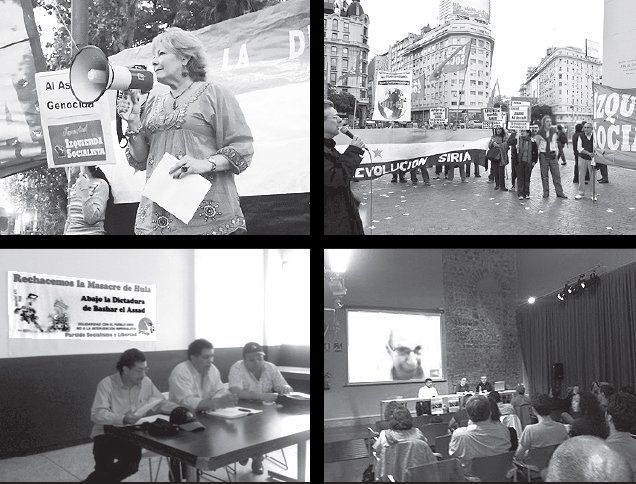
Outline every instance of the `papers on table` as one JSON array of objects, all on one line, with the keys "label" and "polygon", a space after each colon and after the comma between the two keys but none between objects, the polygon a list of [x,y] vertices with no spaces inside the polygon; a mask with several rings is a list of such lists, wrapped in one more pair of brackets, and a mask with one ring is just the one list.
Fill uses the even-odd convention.
[{"label": "papers on table", "polygon": [[290,392],[287,396],[294,399],[301,400],[310,400],[310,394],[308,394],[300,392]]},{"label": "papers on table", "polygon": [[187,224],[191,219],[210,188],[211,183],[200,175],[196,174],[190,174],[177,180],[169,173],[169,169],[180,160],[166,152],[163,157],[146,183],[142,195],[150,199]]},{"label": "papers on table", "polygon": [[250,415],[255,414],[262,412],[262,410],[258,410],[249,408],[241,407],[229,407],[211,411],[207,411],[206,414],[220,417],[230,419],[239,418]]},{"label": "papers on table", "polygon": [[143,416],[150,410],[159,404],[159,403],[164,401],[164,399],[157,398],[153,398],[149,402],[135,410],[134,415],[139,417]]},{"label": "papers on table", "polygon": [[144,417],[138,420],[134,425],[139,425],[148,422],[153,422],[158,418],[164,420],[169,421],[169,416],[160,414],[155,414],[157,415],[153,415],[145,417]]}]

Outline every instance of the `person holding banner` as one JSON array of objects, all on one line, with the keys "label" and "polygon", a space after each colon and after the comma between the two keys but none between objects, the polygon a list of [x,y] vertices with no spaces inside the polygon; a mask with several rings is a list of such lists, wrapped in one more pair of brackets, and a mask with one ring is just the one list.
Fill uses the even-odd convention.
[{"label": "person holding banner", "polygon": [[551,172],[553,182],[558,198],[562,198],[567,199],[568,197],[563,193],[558,162],[556,156],[556,150],[558,146],[557,131],[552,126],[552,121],[550,115],[545,115],[542,119],[541,128],[537,133],[535,139],[538,146],[543,192],[543,198],[549,198],[549,182],[548,173]]},{"label": "person holding banner", "polygon": [[110,185],[101,169],[95,166],[83,166],[79,168],[80,173],[75,183],[69,191],[67,213],[68,213],[64,231],[64,235],[102,235],[106,234],[104,223],[108,206],[112,206],[113,200]]},{"label": "person holding banner", "polygon": [[[585,186],[584,182],[586,173],[589,170],[591,176],[594,176],[592,162],[594,154],[594,139],[592,131],[592,123],[586,122],[583,129],[583,133],[577,137],[577,150],[579,154],[579,172],[578,176],[579,186],[579,192],[574,198],[578,200],[585,197]],[[595,200],[594,195],[592,190],[591,200]]]},{"label": "person holding banner", "polygon": [[117,104],[118,114],[128,121],[126,155],[131,166],[138,170],[146,170],[148,180],[167,152],[179,159],[168,171],[176,179],[199,174],[212,183],[191,220],[187,224],[151,200],[142,196],[137,213],[135,231],[139,235],[178,234],[195,235],[238,235],[246,233],[245,219],[241,209],[234,178],[248,168],[253,156],[253,138],[237,99],[227,88],[206,80],[205,51],[201,41],[191,33],[177,28],[172,28],[154,38],[152,45],[154,54],[152,62],[158,82],[170,86],[170,92],[155,95],[148,100],[142,114],[137,95],[120,99]]},{"label": "person holding banner", "polygon": [[335,148],[335,142],[333,138],[339,133],[338,126],[340,119],[331,101],[324,99],[324,235],[364,235],[363,225],[358,210],[359,201],[354,197],[349,185],[362,159],[365,146],[362,140],[355,135],[348,148],[341,155]]}]

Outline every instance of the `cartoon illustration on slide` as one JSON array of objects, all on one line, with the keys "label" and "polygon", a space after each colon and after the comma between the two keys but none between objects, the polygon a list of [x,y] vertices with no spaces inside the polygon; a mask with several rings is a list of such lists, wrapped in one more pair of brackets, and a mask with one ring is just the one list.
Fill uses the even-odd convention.
[{"label": "cartoon illustration on slide", "polygon": [[[33,324],[40,332],[44,332],[44,329],[37,323],[38,319],[37,312],[34,305],[38,297],[39,296],[33,293],[29,293],[27,297],[27,301],[25,305],[18,307],[14,308],[14,313],[20,315],[20,321],[23,321],[29,324]],[[17,307],[18,301],[17,294],[14,294]]]},{"label": "cartoon illustration on slide", "polygon": [[68,315],[66,311],[68,307],[61,298],[57,298],[54,303],[54,314],[49,314],[48,318],[51,322],[51,324],[47,330],[47,332],[58,331],[62,331],[67,332],[71,329],[68,323]]}]

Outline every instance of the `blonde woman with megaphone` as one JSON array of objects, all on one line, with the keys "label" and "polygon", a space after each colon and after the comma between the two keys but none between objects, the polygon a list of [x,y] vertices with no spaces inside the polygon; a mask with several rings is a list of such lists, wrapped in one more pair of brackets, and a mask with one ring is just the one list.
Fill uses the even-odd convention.
[{"label": "blonde woman with megaphone", "polygon": [[233,176],[240,174],[250,165],[253,153],[253,137],[236,98],[227,88],[206,79],[204,47],[194,35],[178,28],[172,28],[153,39],[152,65],[158,82],[169,86],[171,91],[150,97],[142,111],[137,93],[132,92],[117,101],[117,112],[128,122],[126,155],[130,165],[137,170],[146,170],[148,180],[166,152],[179,159],[168,171],[176,179],[199,174],[211,182],[212,186],[187,224],[148,198],[142,196],[136,216],[135,233],[139,235],[221,235],[246,233],[246,226]]}]

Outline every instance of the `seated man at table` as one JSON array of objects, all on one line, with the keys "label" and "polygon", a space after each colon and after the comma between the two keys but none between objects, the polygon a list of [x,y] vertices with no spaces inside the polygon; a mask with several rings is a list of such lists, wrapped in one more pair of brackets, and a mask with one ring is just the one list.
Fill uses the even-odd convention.
[{"label": "seated man at table", "polygon": [[470,392],[469,385],[466,378],[465,377],[461,378],[460,382],[456,387],[456,393],[465,392],[463,393]]},{"label": "seated man at table", "polygon": [[487,381],[487,376],[483,375],[480,380],[481,380],[479,384],[477,385],[476,389],[477,393],[486,392],[490,392],[494,390],[493,386],[491,382]]},{"label": "seated man at table", "polygon": [[104,378],[99,382],[91,410],[91,419],[94,424],[91,435],[94,441],[93,453],[95,460],[95,471],[88,476],[85,482],[118,482],[137,472],[142,450],[139,446],[104,433],[104,425],[120,426],[133,424],[143,416],[135,412],[156,400],[156,404],[144,413],[151,415],[158,413],[169,414],[177,405],[167,400],[146,375],[148,368],[144,353],[134,348],[125,351],[120,357],[116,366],[117,372]]},{"label": "seated man at table", "polygon": [[499,422],[491,421],[491,408],[488,399],[482,395],[476,395],[469,398],[466,404],[466,410],[472,423],[465,427],[459,427],[454,431],[449,444],[449,455],[458,459],[465,471],[469,474],[473,458],[491,456],[507,453],[511,445],[510,431]]},{"label": "seated man at table", "polygon": [[212,343],[204,339],[196,339],[188,346],[188,360],[180,363],[173,369],[169,377],[169,396],[171,401],[189,408],[193,411],[204,411],[235,406],[238,401],[238,397],[226,388],[221,379],[219,370],[213,365],[214,355],[214,349]]},{"label": "seated man at table", "polygon": [[[241,399],[261,401],[270,403],[275,401],[279,394],[289,394],[292,390],[277,367],[273,364],[264,360],[265,354],[260,344],[251,341],[243,347],[243,359],[234,363],[230,369],[229,376],[230,390]],[[254,455],[252,459],[252,473],[263,474],[263,455]],[[243,465],[247,465],[247,458],[238,462]]]},{"label": "seated man at table", "polygon": [[519,441],[519,445],[515,454],[515,458],[522,462],[527,455],[529,450],[536,448],[547,447],[560,444],[569,438],[567,429],[563,424],[556,422],[549,416],[552,409],[552,403],[548,395],[542,394],[538,394],[531,399],[532,406],[538,418],[538,423],[527,425],[523,431]]}]

